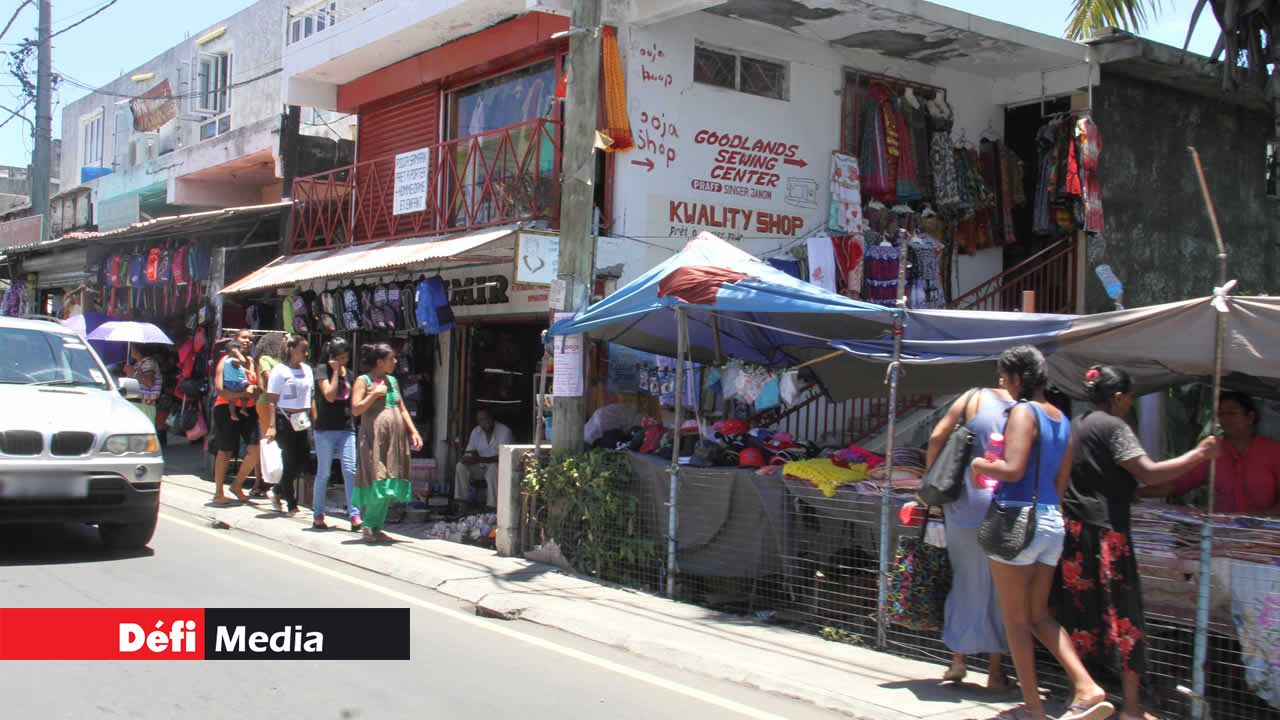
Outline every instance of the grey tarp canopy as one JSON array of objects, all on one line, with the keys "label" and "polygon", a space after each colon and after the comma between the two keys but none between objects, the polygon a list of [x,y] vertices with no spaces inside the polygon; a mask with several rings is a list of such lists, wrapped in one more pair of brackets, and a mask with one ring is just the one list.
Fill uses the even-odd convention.
[{"label": "grey tarp canopy", "polygon": [[[904,388],[915,394],[947,393],[994,381],[993,361],[1004,348],[1023,343],[1036,344],[1049,358],[1052,382],[1066,394],[1079,397],[1082,376],[1091,364],[1121,365],[1133,375],[1139,393],[1156,391],[1189,381],[1212,380],[1217,311],[1212,296],[1179,302],[1087,316],[957,311],[908,311],[903,346]],[[1280,297],[1233,297],[1222,301],[1230,306],[1225,327],[1224,386],[1270,397],[1280,396]],[[832,344],[850,354],[847,362],[858,368],[841,387],[859,396],[884,395],[883,368],[892,353],[892,340],[843,340]]]}]

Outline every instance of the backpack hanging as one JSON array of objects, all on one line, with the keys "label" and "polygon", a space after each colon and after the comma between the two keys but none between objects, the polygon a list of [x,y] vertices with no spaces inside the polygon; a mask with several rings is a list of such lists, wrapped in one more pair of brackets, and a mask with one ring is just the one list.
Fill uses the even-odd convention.
[{"label": "backpack hanging", "polygon": [[416,302],[416,310],[418,325],[424,332],[431,334],[443,333],[453,328],[455,319],[443,280],[438,275],[419,281]]},{"label": "backpack hanging", "polygon": [[359,295],[354,286],[348,286],[341,291],[343,308],[342,312],[343,326],[346,331],[355,331],[360,329],[360,310]]}]

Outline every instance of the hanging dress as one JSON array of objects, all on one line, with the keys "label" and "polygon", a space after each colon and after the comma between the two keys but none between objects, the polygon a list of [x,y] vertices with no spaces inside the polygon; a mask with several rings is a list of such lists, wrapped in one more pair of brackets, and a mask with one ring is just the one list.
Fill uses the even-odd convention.
[{"label": "hanging dress", "polygon": [[1076,123],[1076,135],[1078,144],[1081,149],[1080,158],[1084,197],[1084,228],[1088,233],[1102,233],[1104,229],[1104,222],[1099,171],[1099,157],[1102,147],[1098,126],[1086,115]]}]

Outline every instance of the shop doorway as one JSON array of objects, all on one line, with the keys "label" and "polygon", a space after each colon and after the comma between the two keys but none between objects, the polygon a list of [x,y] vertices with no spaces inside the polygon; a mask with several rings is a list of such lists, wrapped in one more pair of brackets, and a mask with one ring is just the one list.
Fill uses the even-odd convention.
[{"label": "shop doorway", "polygon": [[517,443],[531,443],[533,439],[533,396],[539,361],[542,357],[541,334],[547,324],[541,320],[489,322],[461,326],[463,338],[457,376],[462,379],[462,402],[457,406],[463,413],[457,420],[459,442],[463,448],[474,425],[474,413],[481,408],[489,410],[495,419],[509,427]]}]

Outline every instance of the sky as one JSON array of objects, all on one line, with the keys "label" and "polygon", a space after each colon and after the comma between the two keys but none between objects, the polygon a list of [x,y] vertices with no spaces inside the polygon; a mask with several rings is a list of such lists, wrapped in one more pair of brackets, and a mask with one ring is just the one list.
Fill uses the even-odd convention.
[{"label": "sky", "polygon": [[[163,52],[183,39],[252,4],[254,0],[117,0],[111,8],[53,40],[53,70],[95,86],[105,84]],[[1062,35],[1071,0],[933,0],[939,4],[1047,34]],[[8,72],[8,54],[19,40],[35,36],[37,15],[33,4],[21,11],[17,21],[0,43],[0,107],[15,109],[22,103],[16,81]],[[1195,0],[1165,0],[1160,17],[1143,35],[1181,48]],[[0,165],[28,165],[32,146],[31,126],[16,118],[0,129]],[[52,14],[54,31],[60,30],[106,4],[107,0],[53,0]],[[1190,49],[1205,54],[1211,51],[1218,37],[1218,28],[1208,12],[1204,13]],[[54,97],[54,137],[60,137],[61,101],[70,102],[86,94],[78,88],[65,85]],[[7,20],[21,0],[0,0],[0,29]],[[0,109],[0,123],[10,116]],[[35,115],[29,111],[24,115],[33,120]]]}]

